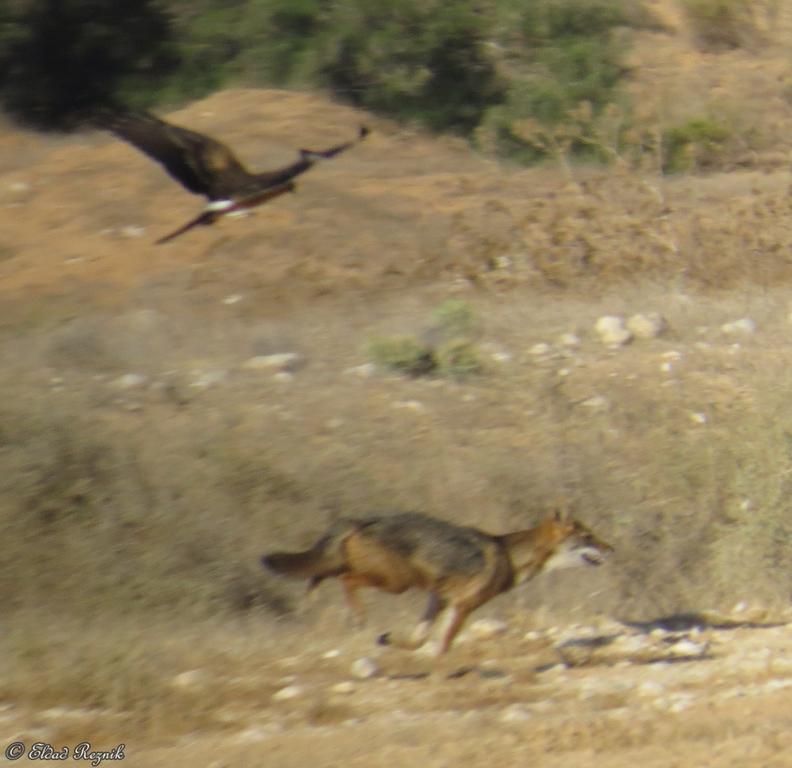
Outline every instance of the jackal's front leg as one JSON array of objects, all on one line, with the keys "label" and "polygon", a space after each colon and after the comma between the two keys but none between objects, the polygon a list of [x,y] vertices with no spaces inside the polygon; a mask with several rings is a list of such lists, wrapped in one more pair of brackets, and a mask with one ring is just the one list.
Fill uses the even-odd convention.
[{"label": "jackal's front leg", "polygon": [[361,585],[351,574],[344,574],[340,578],[344,591],[348,612],[348,624],[355,629],[361,629],[365,624],[365,609],[356,592]]}]

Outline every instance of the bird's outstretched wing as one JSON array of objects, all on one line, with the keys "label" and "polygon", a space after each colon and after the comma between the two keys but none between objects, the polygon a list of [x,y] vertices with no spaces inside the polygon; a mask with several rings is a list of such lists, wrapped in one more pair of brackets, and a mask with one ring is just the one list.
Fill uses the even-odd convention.
[{"label": "bird's outstretched wing", "polygon": [[361,125],[359,129],[358,136],[353,140],[340,144],[336,145],[325,150],[319,150],[301,149],[300,153],[303,159],[311,159],[315,160],[331,158],[345,151],[360,142],[368,136],[370,131],[367,126]]},{"label": "bird's outstretched wing", "polygon": [[212,200],[224,197],[228,189],[237,186],[250,176],[228,147],[211,137],[166,122],[149,113],[124,110],[103,112],[95,117],[94,122],[97,127],[108,130],[137,148],[162,165],[169,174],[191,192],[203,195]]}]

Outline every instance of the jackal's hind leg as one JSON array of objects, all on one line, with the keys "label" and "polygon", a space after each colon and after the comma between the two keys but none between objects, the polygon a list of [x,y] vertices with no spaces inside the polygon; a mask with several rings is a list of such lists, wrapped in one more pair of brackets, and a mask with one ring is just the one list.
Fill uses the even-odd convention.
[{"label": "jackal's hind leg", "polygon": [[446,601],[434,593],[430,593],[426,609],[420,621],[408,636],[404,637],[390,632],[382,634],[378,639],[379,644],[403,648],[410,650],[415,650],[423,646],[429,637],[433,626],[438,615],[445,607]]}]

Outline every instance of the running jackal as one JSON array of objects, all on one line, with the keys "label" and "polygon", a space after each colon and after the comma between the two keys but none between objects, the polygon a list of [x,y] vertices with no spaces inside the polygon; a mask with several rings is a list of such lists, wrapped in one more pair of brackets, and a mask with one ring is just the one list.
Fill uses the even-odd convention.
[{"label": "running jackal", "polygon": [[414,586],[429,592],[429,602],[423,618],[408,637],[400,638],[385,634],[378,639],[383,643],[416,650],[425,643],[440,612],[445,611],[435,653],[445,654],[469,614],[487,601],[544,571],[586,565],[599,566],[612,551],[612,547],[599,539],[579,521],[570,518],[566,512],[555,512],[533,528],[500,535],[491,535],[475,528],[458,526],[423,514],[409,513],[359,519],[341,519],[334,523],[312,548],[297,553],[277,552],[264,555],[262,565],[276,573],[309,579],[309,592],[328,577],[339,577],[344,588],[348,605],[360,624],[364,610],[356,595],[360,587],[375,587],[396,595]]}]

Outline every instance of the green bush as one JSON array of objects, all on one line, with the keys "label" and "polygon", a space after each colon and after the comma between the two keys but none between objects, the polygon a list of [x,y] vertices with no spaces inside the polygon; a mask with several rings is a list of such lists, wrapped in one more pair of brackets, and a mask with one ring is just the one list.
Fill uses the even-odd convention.
[{"label": "green bush", "polygon": [[682,7],[691,24],[693,32],[700,46],[706,50],[716,50],[742,47],[754,37],[756,31],[752,14],[753,0],[683,0]]},{"label": "green bush", "polygon": [[0,98],[4,107],[10,114],[39,127],[70,128],[89,111],[112,100],[146,99],[151,84],[176,66],[169,47],[171,41],[168,15],[157,0],[54,0],[22,0],[0,8]]},{"label": "green bush", "polygon": [[568,142],[568,151],[575,153],[588,152],[592,144],[589,140],[594,122],[603,109],[617,98],[617,89],[624,71],[622,65],[625,43],[616,33],[616,28],[629,22],[621,0],[538,0],[526,4],[508,24],[501,25],[504,34],[518,34],[512,45],[509,65],[513,73],[503,102],[489,110],[482,125],[480,136],[499,152],[525,162],[534,161],[552,152],[547,140],[537,140],[536,131],[526,134],[522,127],[529,120],[547,136],[557,126],[575,122],[573,115],[584,103],[590,109],[592,120],[589,126],[583,126],[583,133]]},{"label": "green bush", "polygon": [[380,367],[389,370],[413,376],[424,375],[433,371],[437,366],[432,349],[427,345],[421,343],[411,336],[392,336],[372,339],[367,346],[367,356]]},{"label": "green bush", "polygon": [[480,361],[477,348],[472,338],[475,333],[476,320],[472,310],[466,302],[456,299],[447,299],[432,313],[431,324],[423,339],[408,335],[374,338],[367,346],[367,354],[379,367],[414,376],[432,374],[455,378],[462,378],[481,371],[483,367]]},{"label": "green bush", "polygon": [[670,173],[704,169],[713,165],[731,136],[731,131],[726,125],[708,117],[696,117],[666,131],[663,140],[663,170]]},{"label": "green bush", "polygon": [[437,363],[437,370],[440,375],[460,379],[481,372],[483,367],[475,344],[467,338],[457,338],[438,346],[435,355]]}]

